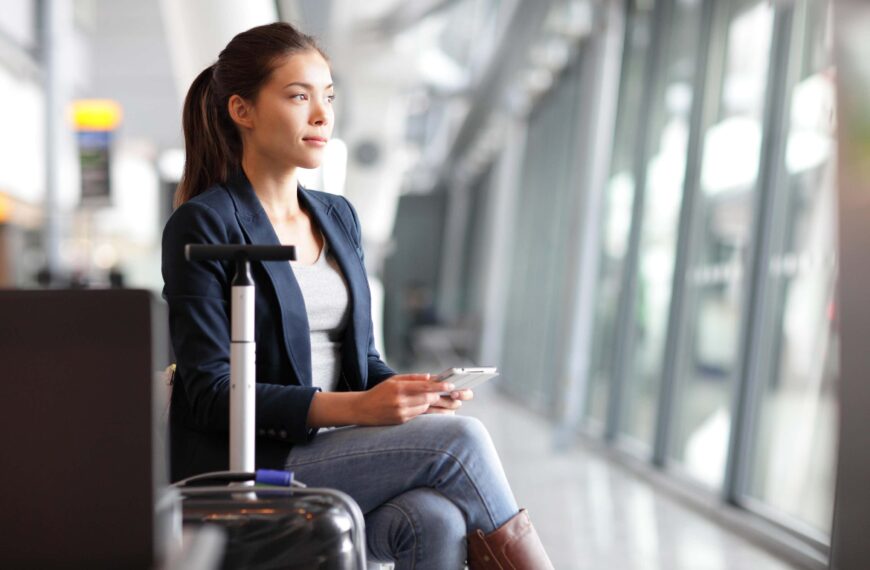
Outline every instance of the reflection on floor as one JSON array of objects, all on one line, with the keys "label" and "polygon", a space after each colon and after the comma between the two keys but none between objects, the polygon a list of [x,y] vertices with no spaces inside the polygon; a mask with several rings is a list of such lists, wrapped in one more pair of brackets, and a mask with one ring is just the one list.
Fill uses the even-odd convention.
[{"label": "reflection on floor", "polygon": [[556,568],[562,570],[785,570],[794,568],[721,528],[620,467],[611,464],[598,454],[579,448],[561,453],[553,452],[551,432],[544,420],[501,395],[490,386],[477,389],[475,401],[466,403],[461,413],[479,418],[487,425],[498,449],[519,504],[528,509]]}]

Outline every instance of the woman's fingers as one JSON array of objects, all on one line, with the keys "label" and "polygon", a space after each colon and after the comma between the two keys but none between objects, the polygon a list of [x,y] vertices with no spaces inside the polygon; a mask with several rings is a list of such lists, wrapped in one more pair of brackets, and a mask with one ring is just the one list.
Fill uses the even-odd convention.
[{"label": "woman's fingers", "polygon": [[416,374],[408,374],[394,375],[389,379],[400,381],[427,381],[431,379],[431,374]]},{"label": "woman's fingers", "polygon": [[449,392],[454,389],[454,384],[447,382],[436,382],[427,380],[419,381],[404,380],[399,384],[397,384],[402,393],[409,394],[434,393]]},{"label": "woman's fingers", "polygon": [[451,391],[450,397],[455,400],[460,400],[465,401],[472,400],[474,397],[473,391],[470,389],[465,389],[461,390]]},{"label": "woman's fingers", "polygon": [[399,394],[396,400],[396,405],[401,408],[406,408],[422,406],[428,407],[438,401],[440,397],[438,393],[425,391],[423,392],[408,392]]},{"label": "woman's fingers", "polygon": [[441,396],[432,405],[432,407],[436,407],[444,409],[455,410],[462,406],[462,402],[457,399],[452,398],[447,396]]},{"label": "woman's fingers", "polygon": [[412,374],[406,374],[396,375],[390,378],[390,379],[403,382],[434,382],[436,376],[431,374],[425,374],[416,373]]},{"label": "woman's fingers", "polygon": [[425,394],[418,394],[406,396],[403,403],[404,407],[429,406],[437,402],[439,398],[437,394],[423,393]]},{"label": "woman's fingers", "polygon": [[[378,415],[386,414],[387,423],[404,423],[423,413],[452,413],[461,406],[461,400],[471,399],[470,390],[455,390],[455,386],[451,383],[446,381],[434,381],[432,375],[426,374],[405,374],[394,376],[384,383],[372,389],[377,393],[382,406],[386,405]],[[457,396],[451,397],[451,392]]]},{"label": "woman's fingers", "polygon": [[432,406],[423,413],[426,414],[446,414],[455,415],[455,410]]},{"label": "woman's fingers", "polygon": [[404,414],[403,414],[405,421],[409,421],[415,417],[422,414],[426,413],[431,408],[429,404],[426,404],[404,408]]},{"label": "woman's fingers", "polygon": [[[434,381],[435,376],[430,374],[404,374],[393,376],[391,379],[402,383],[403,388],[407,388],[414,391],[437,392],[450,392],[454,390],[454,385],[449,382],[438,382]],[[465,393],[464,397],[454,397],[454,399],[469,400],[474,397],[470,390],[459,390],[454,393]]]}]

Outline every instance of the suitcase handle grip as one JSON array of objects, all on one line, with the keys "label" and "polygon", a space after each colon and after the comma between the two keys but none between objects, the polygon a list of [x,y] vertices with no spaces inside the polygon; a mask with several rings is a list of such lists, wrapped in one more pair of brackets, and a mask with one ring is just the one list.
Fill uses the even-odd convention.
[{"label": "suitcase handle grip", "polygon": [[258,469],[255,474],[255,482],[261,484],[289,487],[293,485],[293,472],[289,471],[262,469]]},{"label": "suitcase handle grip", "polygon": [[175,487],[182,488],[199,485],[213,485],[246,482],[252,480],[260,484],[285,487],[298,486],[305,486],[300,483],[294,481],[293,471],[259,469],[254,472],[245,472],[223,471],[205,473],[193,476],[179,481],[174,484]]}]

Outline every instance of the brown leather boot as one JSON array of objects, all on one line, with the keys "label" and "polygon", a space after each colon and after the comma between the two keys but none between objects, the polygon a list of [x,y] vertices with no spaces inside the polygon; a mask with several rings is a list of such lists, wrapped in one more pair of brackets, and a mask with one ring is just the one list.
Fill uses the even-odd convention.
[{"label": "brown leather boot", "polygon": [[480,529],[468,534],[468,566],[470,570],[553,570],[553,566],[545,551],[525,509],[521,509],[520,512],[500,527],[486,536]]}]

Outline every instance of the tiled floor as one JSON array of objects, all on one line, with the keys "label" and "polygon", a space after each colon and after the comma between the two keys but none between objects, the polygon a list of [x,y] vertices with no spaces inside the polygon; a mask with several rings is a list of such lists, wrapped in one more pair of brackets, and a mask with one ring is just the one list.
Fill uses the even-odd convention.
[{"label": "tiled floor", "polygon": [[499,451],[506,471],[520,505],[528,509],[556,568],[560,570],[787,570],[794,568],[730,533],[623,468],[612,464],[598,454],[578,447],[569,451],[557,453],[552,448],[552,434],[544,420],[502,396],[489,386],[477,390],[475,401],[466,403],[461,413],[477,417],[485,422]]}]

